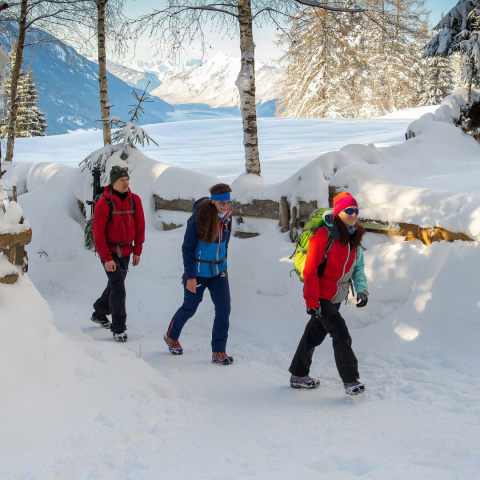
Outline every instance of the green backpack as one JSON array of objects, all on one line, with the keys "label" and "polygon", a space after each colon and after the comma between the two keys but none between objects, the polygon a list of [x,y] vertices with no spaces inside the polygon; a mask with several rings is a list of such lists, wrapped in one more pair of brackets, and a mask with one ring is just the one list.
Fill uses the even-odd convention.
[{"label": "green backpack", "polygon": [[[326,226],[323,216],[324,212],[332,209],[328,208],[321,208],[311,214],[307,223],[301,232],[297,237],[295,241],[296,245],[295,251],[290,258],[294,257],[294,270],[297,274],[302,282],[304,282],[303,273],[310,239],[319,228]],[[333,237],[329,228],[327,228],[328,234],[328,241],[324,257],[319,268],[319,272],[323,272],[325,268],[327,255],[333,243]]]}]

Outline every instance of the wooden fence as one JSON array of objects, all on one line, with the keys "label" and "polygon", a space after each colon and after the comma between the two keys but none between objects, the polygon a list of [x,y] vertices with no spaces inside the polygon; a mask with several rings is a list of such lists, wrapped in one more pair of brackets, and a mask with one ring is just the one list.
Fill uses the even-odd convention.
[{"label": "wooden fence", "polygon": [[[28,272],[28,257],[24,246],[30,243],[32,236],[32,231],[30,227],[17,233],[6,233],[0,234],[0,253],[2,253],[8,258],[9,262],[18,267],[21,272]],[[0,283],[7,284],[12,284],[16,282],[18,278],[18,273],[11,273],[0,278]],[[13,200],[17,201],[16,187],[13,188]],[[23,224],[23,216],[19,223],[19,224]]]},{"label": "wooden fence", "polygon": [[[287,197],[281,197],[279,201],[269,200],[254,200],[249,203],[243,203],[233,200],[231,205],[231,209],[236,223],[236,237],[247,238],[260,234],[254,231],[246,231],[240,227],[247,223],[247,219],[252,218],[278,221],[282,232],[289,232],[290,237],[293,242],[297,235],[308,221],[310,215],[322,206],[315,201],[308,202],[300,200],[297,205],[291,206],[288,202]],[[473,241],[473,239],[462,233],[453,232],[437,227],[424,228],[417,225],[405,223],[391,223],[377,219],[371,219],[359,218],[359,223],[363,225],[368,232],[379,233],[388,235],[403,236],[408,241],[419,240],[428,246],[431,242],[460,240],[467,241]],[[155,210],[178,211],[188,213],[192,212],[193,201],[181,199],[167,200],[157,195],[154,195]],[[328,198],[329,207],[333,207],[333,199],[340,190],[336,187],[330,186]],[[174,223],[163,223],[164,230],[175,228],[182,226]]]}]

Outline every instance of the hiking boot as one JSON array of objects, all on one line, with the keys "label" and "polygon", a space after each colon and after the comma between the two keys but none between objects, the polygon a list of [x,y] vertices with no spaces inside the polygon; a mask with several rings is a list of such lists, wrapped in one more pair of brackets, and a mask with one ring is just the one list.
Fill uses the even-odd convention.
[{"label": "hiking boot", "polygon": [[351,395],[356,395],[364,392],[365,388],[364,384],[359,381],[354,381],[356,382],[344,383],[344,386],[346,394]]},{"label": "hiking boot", "polygon": [[128,337],[126,332],[123,332],[119,333],[113,333],[113,337],[114,341],[119,342],[126,342]]},{"label": "hiking boot", "polygon": [[304,389],[314,389],[320,386],[320,380],[307,376],[302,377],[300,376],[296,376],[292,375],[290,379],[290,384],[291,388]]},{"label": "hiking boot", "polygon": [[233,359],[232,357],[227,355],[226,352],[213,352],[212,355],[212,363],[222,365],[228,365],[233,363]]},{"label": "hiking boot", "polygon": [[175,340],[171,339],[166,335],[164,335],[164,340],[166,343],[170,352],[174,355],[179,355],[183,354],[183,349],[178,340]]},{"label": "hiking boot", "polygon": [[93,313],[91,317],[91,321],[97,324],[106,329],[110,329],[111,323],[106,316],[95,311]]}]

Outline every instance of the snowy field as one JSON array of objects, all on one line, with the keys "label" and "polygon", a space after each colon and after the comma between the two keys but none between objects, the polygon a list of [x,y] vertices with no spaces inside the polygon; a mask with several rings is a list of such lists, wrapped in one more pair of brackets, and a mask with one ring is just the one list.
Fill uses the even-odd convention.
[{"label": "snowy field", "polygon": [[[367,307],[358,310],[352,300],[341,308],[350,330],[366,394],[347,398],[335,366],[329,339],[316,350],[311,374],[321,379],[321,388],[311,391],[291,390],[287,370],[307,320],[300,281],[290,276],[292,244],[274,221],[261,236],[246,240],[232,238],[228,256],[233,308],[227,352],[235,358],[233,366],[221,367],[209,363],[213,305],[207,295],[180,338],[185,354],[178,357],[170,355],[162,338],[172,315],[181,304],[181,245],[185,228],[164,232],[158,228],[150,194],[165,189],[164,172],[172,171],[170,190],[190,188],[207,194],[206,186],[220,180],[233,184],[233,195],[245,195],[249,183],[236,180],[244,169],[239,119],[171,123],[145,127],[161,147],[150,146],[132,160],[131,189],[141,195],[146,210],[147,234],[140,265],[131,269],[127,278],[128,343],[114,344],[110,333],[89,322],[93,303],[107,282],[98,257],[83,248],[83,222],[76,201],[85,181],[75,166],[89,153],[101,146],[101,133],[85,132],[16,142],[15,161],[3,178],[21,185],[19,203],[34,232],[29,247],[29,272],[13,286],[0,285],[0,384],[0,479],[5,480],[151,480],[174,478],[209,480],[243,479],[314,480],[478,480],[480,467],[478,374],[480,333],[480,228],[480,146],[434,115],[416,122],[417,138],[404,142],[407,127],[427,110],[416,110],[374,120],[263,119],[260,123],[260,148],[266,189],[273,193],[291,185],[296,173],[342,165],[333,178],[349,185],[362,210],[387,216],[387,220],[409,219],[428,225],[440,224],[469,234],[475,241],[431,244],[403,242],[403,238],[367,234],[365,258],[370,295]],[[326,182],[316,186],[322,199],[325,195]]]}]

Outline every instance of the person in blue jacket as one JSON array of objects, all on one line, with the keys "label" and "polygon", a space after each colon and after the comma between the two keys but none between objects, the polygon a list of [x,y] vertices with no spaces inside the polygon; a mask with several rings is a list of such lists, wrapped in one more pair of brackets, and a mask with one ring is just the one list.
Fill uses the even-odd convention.
[{"label": "person in blue jacket", "polygon": [[175,355],[183,354],[183,349],[178,340],[185,324],[195,313],[203,297],[204,291],[208,289],[215,308],[215,315],[213,324],[211,345],[212,349],[212,362],[217,364],[226,365],[233,363],[233,358],[225,353],[229,327],[230,303],[230,294],[227,270],[227,252],[231,231],[231,221],[230,200],[231,187],[225,184],[216,184],[210,188],[211,197],[205,197],[196,201],[193,207],[193,213],[187,222],[187,226],[182,247],[184,270],[183,276],[184,298],[183,304],[173,316],[164,339],[171,353]]}]

